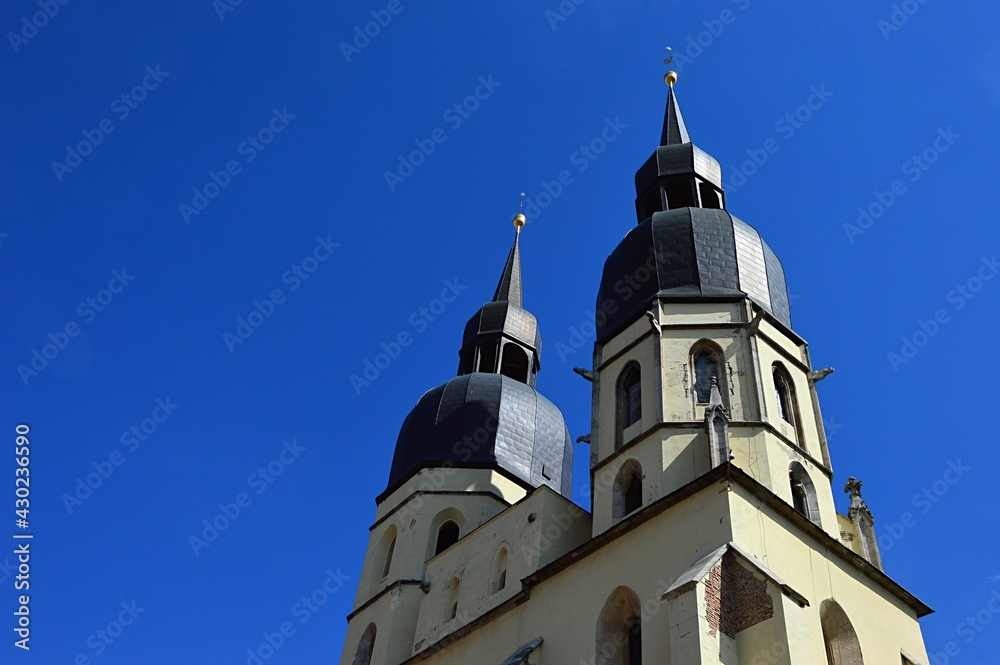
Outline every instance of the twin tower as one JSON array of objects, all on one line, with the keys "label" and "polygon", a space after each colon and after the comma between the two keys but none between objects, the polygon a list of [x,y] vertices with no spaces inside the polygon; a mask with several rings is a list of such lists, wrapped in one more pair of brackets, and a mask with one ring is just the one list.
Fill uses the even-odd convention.
[{"label": "twin tower", "polygon": [[465,325],[457,377],[423,394],[401,427],[386,490],[380,495],[341,661],[341,665],[633,665],[648,664],[803,665],[929,665],[917,619],[931,610],[883,572],[871,514],[853,477],[846,485],[852,501],[846,516],[835,511],[832,464],[815,385],[832,370],[813,371],[806,343],[793,330],[782,264],[754,228],[729,213],[718,161],[692,144],[671,83],[660,144],[635,174],[637,224],[608,256],[598,291],[593,366],[575,370],[593,385],[590,447],[590,511],[570,502],[573,443],[559,409],[535,390],[542,343],[536,320],[523,306],[519,234],[510,250],[496,293]]}]

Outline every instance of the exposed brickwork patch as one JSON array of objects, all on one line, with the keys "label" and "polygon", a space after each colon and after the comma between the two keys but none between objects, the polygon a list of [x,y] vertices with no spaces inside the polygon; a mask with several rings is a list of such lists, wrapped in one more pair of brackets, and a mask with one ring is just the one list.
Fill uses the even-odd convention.
[{"label": "exposed brickwork patch", "polygon": [[710,628],[710,633],[713,637],[720,631],[732,638],[738,633],[772,617],[773,613],[773,602],[767,592],[765,580],[759,579],[737,561],[732,553],[727,553],[720,562],[710,572],[705,582],[706,606],[707,618]]},{"label": "exposed brickwork patch", "polygon": [[722,596],[722,561],[720,561],[710,572],[705,584],[707,617],[710,628],[710,634],[715,637],[720,627],[723,607]]}]

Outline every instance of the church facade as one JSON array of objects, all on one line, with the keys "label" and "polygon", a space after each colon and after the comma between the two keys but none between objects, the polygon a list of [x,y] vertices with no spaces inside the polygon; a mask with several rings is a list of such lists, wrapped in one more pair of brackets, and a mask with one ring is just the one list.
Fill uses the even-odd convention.
[{"label": "church facade", "polygon": [[719,163],[692,143],[671,83],[660,144],[635,175],[637,223],[606,260],[597,301],[593,366],[575,371],[592,384],[591,432],[580,439],[589,445],[591,504],[589,512],[570,501],[573,444],[559,409],[535,390],[542,346],[537,321],[523,306],[519,236],[523,215],[494,296],[465,325],[457,377],[424,394],[401,426],[386,490],[380,495],[341,660],[341,665],[520,665],[638,665],[642,663],[754,665],[929,665],[918,619],[932,611],[883,572],[871,515],[855,478],[846,483],[851,504],[846,516],[835,510],[832,463],[815,385],[833,370],[812,368],[806,342],[794,332],[782,264],[754,228],[729,213]]}]

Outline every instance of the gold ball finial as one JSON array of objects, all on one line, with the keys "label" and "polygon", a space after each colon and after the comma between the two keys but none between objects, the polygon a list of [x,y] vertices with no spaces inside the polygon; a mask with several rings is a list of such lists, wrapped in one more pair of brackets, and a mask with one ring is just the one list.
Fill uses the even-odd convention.
[{"label": "gold ball finial", "polygon": [[677,72],[673,71],[668,71],[665,76],[664,80],[667,85],[672,86],[677,82],[678,76]]}]

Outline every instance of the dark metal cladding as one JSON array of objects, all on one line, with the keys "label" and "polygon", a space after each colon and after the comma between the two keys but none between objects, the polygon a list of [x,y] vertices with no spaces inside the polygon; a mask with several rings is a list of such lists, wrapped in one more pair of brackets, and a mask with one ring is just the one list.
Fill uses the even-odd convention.
[{"label": "dark metal cladding", "polygon": [[517,306],[523,306],[521,267],[518,234],[510,251],[500,280],[494,295],[493,301],[508,301]]},{"label": "dark metal cladding", "polygon": [[648,311],[657,295],[748,296],[785,325],[791,327],[790,314],[784,272],[778,259],[750,226],[721,209],[681,208],[655,213],[630,231],[606,261],[597,300],[597,342],[602,343]]},{"label": "dark metal cladding", "polygon": [[479,335],[494,336],[504,334],[535,350],[539,357],[541,352],[541,337],[535,316],[526,310],[506,301],[487,303],[467,322],[463,336],[463,348],[473,348]]},{"label": "dark metal cladding", "polygon": [[691,141],[672,85],[669,89],[660,146],[687,144],[691,143]]},{"label": "dark metal cladding", "polygon": [[567,497],[571,495],[572,442],[562,414],[557,407],[524,383],[499,374],[474,373],[457,377],[423,395],[405,420],[398,438],[386,492],[392,491],[421,468],[430,466],[499,467],[534,487],[545,485]]}]

